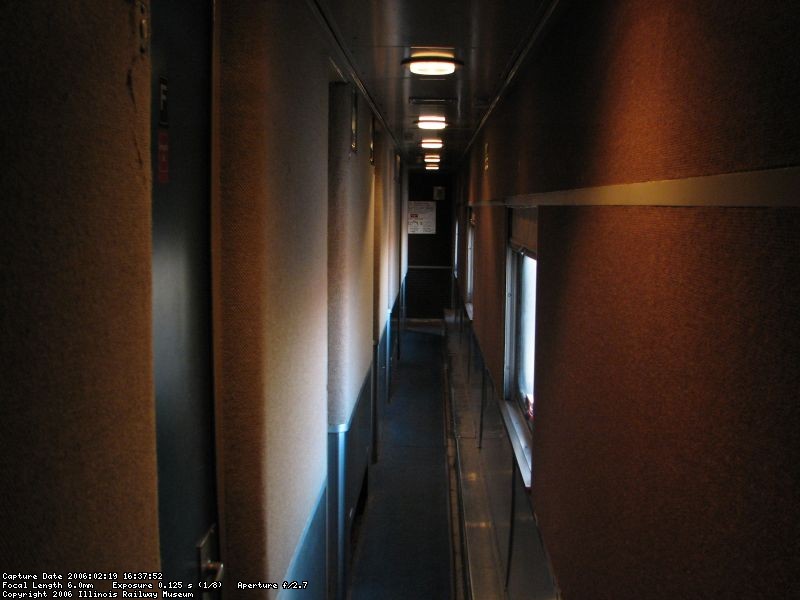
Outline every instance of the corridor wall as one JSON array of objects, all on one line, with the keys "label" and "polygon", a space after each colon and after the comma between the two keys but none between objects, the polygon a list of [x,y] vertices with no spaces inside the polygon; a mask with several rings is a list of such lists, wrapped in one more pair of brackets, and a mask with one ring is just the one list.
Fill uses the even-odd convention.
[{"label": "corridor wall", "polygon": [[374,299],[375,339],[378,340],[382,335],[389,319],[389,313],[396,301],[400,290],[401,250],[399,236],[401,229],[399,219],[402,214],[401,183],[402,174],[396,161],[393,141],[387,132],[379,129],[376,134],[374,151],[376,159],[374,187],[375,215],[374,248],[375,263],[374,274],[375,290]]},{"label": "corridor wall", "polygon": [[329,425],[347,424],[365,378],[369,375],[372,357],[374,208],[373,197],[374,173],[370,163],[371,113],[365,101],[357,94],[357,150],[352,150],[351,112],[353,107],[354,88],[344,83],[334,83],[331,88],[329,175],[330,188],[328,238],[329,392]]},{"label": "corridor wall", "polygon": [[[327,303],[328,187],[327,174],[329,61],[319,27],[304,2],[222,1],[220,9],[220,75],[219,79],[220,195],[216,209],[216,252],[218,264],[217,367],[222,493],[223,545],[230,597],[253,596],[253,590],[236,590],[235,581],[283,581],[308,524],[324,509],[328,423],[327,412],[328,307]],[[277,592],[260,592],[271,598]]]},{"label": "corridor wall", "polygon": [[624,183],[673,179],[792,166],[800,163],[800,117],[794,109],[800,100],[800,58],[794,50],[794,33],[800,25],[800,11],[795,4],[773,0],[756,5],[745,0],[729,2],[706,0],[685,5],[665,0],[604,0],[585,6],[568,3],[528,58],[471,149],[471,202],[499,201],[524,194]]},{"label": "corridor wall", "polygon": [[[495,216],[514,206],[539,205],[539,257],[532,503],[564,600],[697,597],[782,597],[791,586],[791,574],[798,570],[796,543],[800,527],[791,503],[795,495],[791,465],[798,461],[798,445],[787,423],[797,423],[796,392],[800,381],[795,359],[800,328],[794,299],[798,291],[797,209],[775,207],[774,173],[800,166],[800,118],[794,108],[800,99],[800,63],[792,41],[800,23],[800,10],[790,3],[696,2],[689,6],[658,0],[565,4],[556,21],[536,45],[474,143],[460,177],[469,187],[465,195],[477,219],[477,253],[475,280],[475,333],[494,378],[503,347],[504,299],[500,297],[505,248]],[[613,185],[662,182],[687,181],[680,194],[661,193],[657,206],[618,206],[611,191],[591,195]],[[721,208],[732,201],[729,195],[695,185],[694,178],[753,172],[752,205],[772,208]],[[781,189],[779,204],[800,204],[790,191]],[[563,206],[572,202],[580,188],[582,206]]]},{"label": "corridor wall", "polygon": [[373,133],[371,112],[368,105],[351,84],[336,82],[330,86],[329,144],[328,267],[328,503],[327,541],[328,553],[328,597],[344,597],[351,555],[353,525],[372,449],[375,402],[373,389],[374,369],[373,358],[374,229],[374,162],[377,157],[370,155]]},{"label": "corridor wall", "polygon": [[8,6],[3,15],[0,43],[5,54],[0,91],[3,155],[0,210],[0,459],[0,512],[4,517],[4,530],[0,540],[0,562],[6,572],[159,570],[151,318],[150,119],[150,58],[140,51],[139,7],[130,2],[87,6],[31,1]]},{"label": "corridor wall", "polygon": [[535,429],[533,498],[541,529],[565,598],[769,598],[785,596],[800,565],[795,549],[798,532],[794,473],[800,456],[800,445],[794,429],[800,415],[796,399],[800,378],[800,315],[795,307],[800,288],[800,209],[665,207],[541,207],[540,212]]},{"label": "corridor wall", "polygon": [[475,228],[473,309],[474,313],[473,325],[476,338],[493,381],[498,392],[503,386],[505,333],[503,325],[505,316],[505,267],[508,225],[506,208],[502,206],[480,206],[473,209]]}]

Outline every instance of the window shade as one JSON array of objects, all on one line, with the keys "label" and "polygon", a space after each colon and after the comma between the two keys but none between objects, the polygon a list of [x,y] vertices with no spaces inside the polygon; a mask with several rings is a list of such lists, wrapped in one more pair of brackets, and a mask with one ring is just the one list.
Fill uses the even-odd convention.
[{"label": "window shade", "polygon": [[511,230],[510,241],[513,246],[529,251],[535,255],[537,250],[538,228],[538,210],[535,206],[530,208],[513,208],[511,218]]}]

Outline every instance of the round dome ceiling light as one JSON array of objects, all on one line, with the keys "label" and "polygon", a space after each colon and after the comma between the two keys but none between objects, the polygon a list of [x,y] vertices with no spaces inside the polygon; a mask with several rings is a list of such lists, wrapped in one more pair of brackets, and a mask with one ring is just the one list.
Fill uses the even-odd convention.
[{"label": "round dome ceiling light", "polygon": [[435,138],[425,138],[427,139],[422,139],[421,143],[421,147],[427,149],[440,149],[444,146],[442,140]]},{"label": "round dome ceiling light", "polygon": [[441,116],[425,115],[421,115],[418,120],[418,127],[422,129],[428,129],[433,130],[444,129],[447,125],[445,117]]},{"label": "round dome ceiling light", "polygon": [[441,76],[453,74],[457,66],[464,64],[452,57],[432,55],[419,55],[403,60],[402,64],[409,66],[411,73],[426,76]]}]

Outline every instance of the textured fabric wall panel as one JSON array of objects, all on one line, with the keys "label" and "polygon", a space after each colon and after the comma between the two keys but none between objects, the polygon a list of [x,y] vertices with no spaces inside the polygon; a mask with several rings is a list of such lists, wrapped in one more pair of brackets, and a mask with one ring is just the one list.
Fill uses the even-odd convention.
[{"label": "textured fabric wall panel", "polygon": [[386,321],[385,309],[386,303],[385,274],[384,270],[385,260],[385,243],[383,231],[383,226],[385,207],[385,186],[384,181],[387,176],[387,142],[384,138],[386,134],[379,128],[375,134],[374,148],[375,160],[375,176],[373,186],[373,286],[373,340],[378,341]]},{"label": "textured fabric wall panel", "polygon": [[541,530],[565,599],[779,598],[789,595],[798,569],[797,465],[800,460],[797,392],[800,387],[800,245],[800,209],[738,209],[589,207],[585,208],[540,208],[536,386],[536,426],[534,434],[534,500]]},{"label": "textured fabric wall panel", "polygon": [[305,4],[293,2],[230,1],[221,6],[221,143],[221,193],[218,230],[220,270],[219,291],[221,426],[221,454],[223,485],[224,549],[230,597],[237,597],[236,581],[279,581],[284,575],[326,475],[327,407],[327,198],[328,99],[327,58],[317,35],[318,27]]},{"label": "textured fabric wall panel", "polygon": [[[403,229],[401,218],[403,213],[402,196],[402,167],[398,167],[393,161],[395,167],[391,190],[391,208],[389,226],[389,281],[389,302],[387,308],[392,309],[397,301],[400,290],[401,273],[402,247],[400,236]],[[394,161],[394,152],[392,152],[392,160]]]},{"label": "textured fabric wall panel", "polygon": [[375,321],[373,332],[376,341],[387,324],[389,310],[393,305],[399,289],[399,246],[395,229],[397,225],[396,211],[400,200],[397,190],[395,156],[391,140],[383,130],[377,129],[375,139],[374,213],[374,317]]},{"label": "textured fabric wall panel", "polygon": [[490,207],[484,206],[475,209],[476,219],[474,287],[473,303],[474,309],[474,330],[487,366],[498,389],[502,389],[505,333],[505,263],[507,240],[507,210],[503,207]]},{"label": "textured fabric wall panel", "polygon": [[150,62],[140,51],[135,6],[129,3],[60,5],[33,0],[5,7],[2,26],[2,45],[8,59],[2,65],[2,201],[0,205],[0,437],[1,512],[5,523],[0,542],[0,563],[5,571],[29,572],[81,570],[158,569],[155,431],[151,343],[150,168],[149,164]]},{"label": "textured fabric wall panel", "polygon": [[370,126],[371,116],[366,103],[361,98],[358,104],[358,152],[351,152],[351,123],[352,87],[341,83],[331,85],[329,145],[328,268],[328,424],[347,424],[358,396],[364,374],[369,371],[372,357],[373,251],[373,209],[372,198],[373,170],[369,163]]},{"label": "textured fabric wall panel", "polygon": [[[795,108],[800,102],[800,53],[796,52],[796,33],[800,28],[800,4],[778,0],[756,3],[744,0],[678,3],[667,0],[605,0],[588,4],[570,3],[540,46],[535,49],[472,149],[473,162],[482,161],[487,143],[489,152],[488,169],[472,185],[479,200],[495,199],[518,194],[620,183],[668,179],[796,165],[800,162],[800,116]],[[499,160],[500,148],[504,156],[515,156],[515,161]]]},{"label": "textured fabric wall panel", "polygon": [[390,200],[387,204],[387,260],[387,309],[391,310],[396,303],[400,289],[401,247],[400,236],[402,228],[400,220],[402,213],[401,183],[402,179],[402,169],[395,160],[396,155],[393,147],[387,153],[387,164],[391,165],[390,170],[392,177],[385,180],[388,185],[386,196]]}]

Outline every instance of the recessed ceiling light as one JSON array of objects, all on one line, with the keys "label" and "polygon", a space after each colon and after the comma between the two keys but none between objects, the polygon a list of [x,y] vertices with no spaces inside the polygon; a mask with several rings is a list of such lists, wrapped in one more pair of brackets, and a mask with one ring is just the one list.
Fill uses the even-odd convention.
[{"label": "recessed ceiling light", "polygon": [[428,149],[440,149],[444,146],[442,140],[435,138],[426,138],[421,141],[421,147]]},{"label": "recessed ceiling light", "polygon": [[439,165],[437,164],[426,164],[425,166],[426,170],[439,170]]},{"label": "recessed ceiling light", "polygon": [[418,120],[418,127],[422,129],[444,129],[447,125],[445,118],[444,116],[421,115]]},{"label": "recessed ceiling light", "polygon": [[435,154],[429,154],[424,156],[424,162],[429,163],[436,163],[440,162],[441,159],[439,155]]},{"label": "recessed ceiling light", "polygon": [[411,73],[426,76],[438,76],[449,75],[455,72],[456,67],[464,64],[452,57],[431,55],[418,55],[401,61],[408,65]]}]

